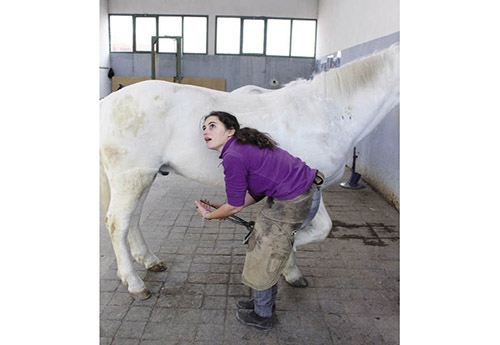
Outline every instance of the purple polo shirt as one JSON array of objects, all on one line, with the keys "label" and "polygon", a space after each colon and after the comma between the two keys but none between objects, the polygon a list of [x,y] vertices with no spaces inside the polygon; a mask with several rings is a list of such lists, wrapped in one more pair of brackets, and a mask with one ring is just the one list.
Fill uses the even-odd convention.
[{"label": "purple polo shirt", "polygon": [[307,190],[314,180],[317,170],[311,168],[298,158],[293,156],[286,151],[278,147],[272,149],[262,149],[250,144],[239,144],[233,136],[224,146],[220,156],[224,168],[227,202],[233,206],[240,206],[244,205],[245,196],[247,191],[257,201],[266,196],[282,200],[287,200],[295,198]]}]

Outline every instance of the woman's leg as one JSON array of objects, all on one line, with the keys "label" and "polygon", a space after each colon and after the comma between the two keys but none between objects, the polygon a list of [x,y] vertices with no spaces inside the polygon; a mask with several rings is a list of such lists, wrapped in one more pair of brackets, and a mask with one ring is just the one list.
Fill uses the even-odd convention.
[{"label": "woman's leg", "polygon": [[272,315],[273,307],[276,303],[277,291],[277,283],[270,288],[265,290],[254,290],[254,309],[257,314],[262,317],[271,317]]},{"label": "woman's leg", "polygon": [[276,301],[277,291],[277,283],[270,288],[263,290],[254,290],[254,309],[239,309],[235,317],[242,323],[246,325],[255,327],[261,330],[268,330],[273,327],[272,314],[274,305]]}]

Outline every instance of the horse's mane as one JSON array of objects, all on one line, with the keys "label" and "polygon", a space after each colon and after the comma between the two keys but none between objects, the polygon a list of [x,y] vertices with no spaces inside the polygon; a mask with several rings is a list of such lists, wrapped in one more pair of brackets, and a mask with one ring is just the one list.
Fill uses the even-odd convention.
[{"label": "horse's mane", "polygon": [[[324,92],[330,95],[334,94],[344,96],[351,94],[355,90],[361,88],[369,88],[374,86],[377,79],[385,68],[389,65],[391,69],[399,59],[399,44],[395,44],[389,48],[384,50],[348,63],[340,68],[336,68],[315,75],[311,82],[318,85],[320,89],[324,89]],[[376,84],[380,87],[380,79]]]}]

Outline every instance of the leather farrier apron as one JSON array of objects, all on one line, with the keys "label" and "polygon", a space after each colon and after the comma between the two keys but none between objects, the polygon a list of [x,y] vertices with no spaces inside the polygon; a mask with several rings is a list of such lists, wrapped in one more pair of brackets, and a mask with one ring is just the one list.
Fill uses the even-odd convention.
[{"label": "leather farrier apron", "polygon": [[293,247],[294,236],[294,232],[300,229],[311,208],[312,201],[315,190],[323,183],[324,177],[322,173],[318,172],[316,179],[305,192],[293,199],[287,200],[278,200],[274,198],[268,197],[255,223],[255,226],[249,241],[242,274],[242,283],[256,290],[264,290],[270,288],[279,280],[280,276],[283,271]]}]

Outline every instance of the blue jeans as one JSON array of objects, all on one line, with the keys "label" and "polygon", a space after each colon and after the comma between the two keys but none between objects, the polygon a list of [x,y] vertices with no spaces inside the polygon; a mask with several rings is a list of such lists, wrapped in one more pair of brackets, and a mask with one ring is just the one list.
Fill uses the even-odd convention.
[{"label": "blue jeans", "polygon": [[272,309],[276,302],[277,292],[277,283],[270,288],[265,290],[254,290],[254,310],[259,316],[264,317],[272,317]]}]

